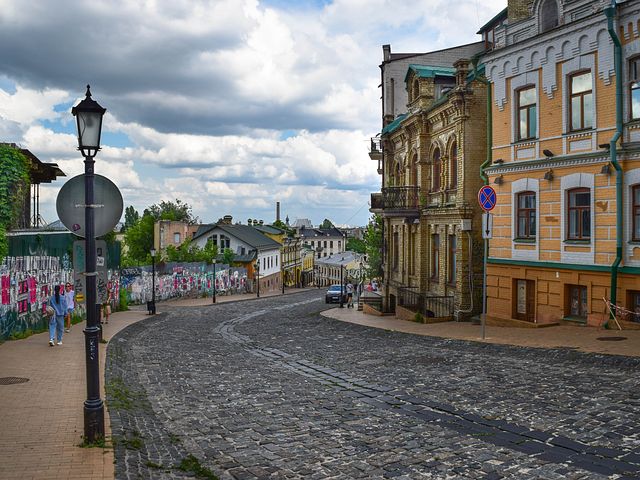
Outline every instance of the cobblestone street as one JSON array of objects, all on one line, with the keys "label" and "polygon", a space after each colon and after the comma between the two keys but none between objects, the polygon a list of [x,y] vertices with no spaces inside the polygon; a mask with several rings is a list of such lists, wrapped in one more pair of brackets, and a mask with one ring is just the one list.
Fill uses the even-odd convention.
[{"label": "cobblestone street", "polygon": [[[105,382],[116,456],[116,478],[187,478],[202,467],[225,479],[286,478],[470,478],[557,479],[640,478],[640,460],[638,359],[581,353],[568,349],[537,349],[414,336],[340,322],[319,315],[326,307],[322,291],[309,291],[298,294],[204,307],[176,308],[128,327],[110,341]],[[195,457],[190,468],[183,459]]]}]

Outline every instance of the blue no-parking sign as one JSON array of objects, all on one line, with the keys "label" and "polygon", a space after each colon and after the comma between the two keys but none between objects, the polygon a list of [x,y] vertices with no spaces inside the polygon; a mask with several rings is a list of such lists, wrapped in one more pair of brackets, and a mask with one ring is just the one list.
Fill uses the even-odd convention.
[{"label": "blue no-parking sign", "polygon": [[497,200],[497,196],[495,191],[490,185],[485,185],[479,190],[478,195],[478,200],[480,205],[482,209],[488,212],[494,209]]}]

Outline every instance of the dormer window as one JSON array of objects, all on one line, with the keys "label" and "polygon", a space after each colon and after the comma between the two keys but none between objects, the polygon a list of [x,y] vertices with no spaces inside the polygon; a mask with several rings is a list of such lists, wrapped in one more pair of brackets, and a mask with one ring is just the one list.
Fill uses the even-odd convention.
[{"label": "dormer window", "polygon": [[413,100],[416,100],[419,96],[420,91],[419,87],[419,83],[417,79],[415,79],[413,83]]},{"label": "dormer window", "polygon": [[552,29],[558,26],[559,22],[559,17],[557,1],[555,0],[543,0],[539,11],[540,27],[540,32],[542,33]]}]

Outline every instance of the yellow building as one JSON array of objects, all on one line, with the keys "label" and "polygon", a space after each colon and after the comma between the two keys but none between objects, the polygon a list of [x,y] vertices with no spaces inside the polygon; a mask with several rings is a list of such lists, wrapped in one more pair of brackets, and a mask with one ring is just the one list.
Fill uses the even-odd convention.
[{"label": "yellow building", "polygon": [[603,299],[609,299],[631,311],[640,309],[640,38],[639,33],[640,1],[619,1],[616,7],[607,2],[587,0],[509,0],[508,9],[481,30],[492,50],[482,57],[491,86],[492,153],[484,171],[497,194],[487,273],[488,316],[541,323],[564,321],[598,324],[607,316]]}]

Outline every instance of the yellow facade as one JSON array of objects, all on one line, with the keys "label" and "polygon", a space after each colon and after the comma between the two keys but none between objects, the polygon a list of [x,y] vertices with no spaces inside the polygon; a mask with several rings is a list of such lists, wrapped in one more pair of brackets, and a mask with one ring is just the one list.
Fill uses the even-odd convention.
[{"label": "yellow facade", "polygon": [[[487,311],[490,316],[544,323],[568,320],[595,325],[601,323],[608,315],[604,299],[616,298],[618,305],[633,310],[640,301],[640,245],[633,237],[634,213],[633,188],[640,183],[639,119],[632,119],[628,68],[634,57],[626,52],[640,51],[638,29],[618,28],[622,43],[635,48],[622,48],[622,71],[616,72],[613,61],[614,51],[603,11],[572,22],[565,18],[560,27],[540,33],[539,26],[541,11],[533,8],[534,15],[525,22],[506,27],[501,47],[487,54],[484,59],[492,95],[492,164],[485,170],[499,198],[494,212],[493,237],[490,241],[487,275]],[[616,81],[623,81],[623,133],[615,148],[621,168],[623,202],[619,206],[616,198],[616,171],[611,161],[610,142],[616,132]],[[637,25],[640,14],[637,2],[628,2],[618,7],[616,14],[621,25]],[[521,117],[530,114],[522,92],[534,88],[536,95],[534,117]],[[617,210],[622,209],[622,250],[617,252]],[[513,41],[529,24],[539,33],[518,41]],[[619,256],[616,293],[612,295],[612,266]],[[532,124],[535,117],[535,134],[529,138],[520,134]]]}]

